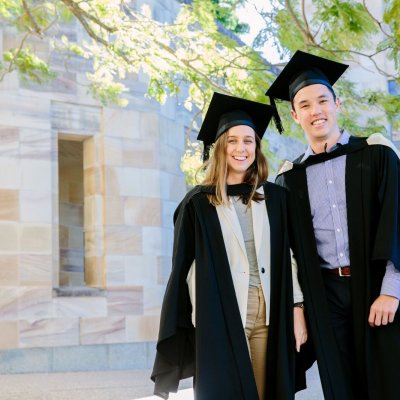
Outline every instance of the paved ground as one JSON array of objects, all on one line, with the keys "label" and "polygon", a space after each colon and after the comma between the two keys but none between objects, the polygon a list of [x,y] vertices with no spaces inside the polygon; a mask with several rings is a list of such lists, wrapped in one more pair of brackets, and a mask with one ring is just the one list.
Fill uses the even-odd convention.
[{"label": "paved ground", "polygon": [[[155,400],[160,398],[152,396],[153,385],[149,378],[150,370],[131,370],[129,371],[59,373],[45,374],[28,374],[0,375],[0,400],[132,400],[136,399],[147,400]],[[317,369],[313,367],[308,375],[309,388],[296,396],[296,400],[323,400]],[[169,400],[193,400],[190,380],[185,380],[177,395],[171,395]]]}]

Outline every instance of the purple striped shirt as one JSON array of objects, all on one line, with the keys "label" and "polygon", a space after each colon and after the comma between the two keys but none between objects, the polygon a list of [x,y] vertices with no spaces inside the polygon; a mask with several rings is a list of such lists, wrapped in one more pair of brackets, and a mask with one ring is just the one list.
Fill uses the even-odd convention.
[{"label": "purple striped shirt", "polygon": [[[347,217],[347,211],[345,189],[345,178],[346,156],[345,155],[317,164],[307,167],[306,171],[308,188],[312,218],[318,253],[321,260],[321,267],[328,268],[335,268],[350,265]],[[396,270],[392,262],[389,260],[387,266],[380,293],[400,298],[400,272]],[[348,143],[350,136],[347,131],[343,131],[337,143],[328,152],[335,150],[338,146],[343,145]],[[313,151],[309,145],[302,159],[302,162],[315,153]]]}]

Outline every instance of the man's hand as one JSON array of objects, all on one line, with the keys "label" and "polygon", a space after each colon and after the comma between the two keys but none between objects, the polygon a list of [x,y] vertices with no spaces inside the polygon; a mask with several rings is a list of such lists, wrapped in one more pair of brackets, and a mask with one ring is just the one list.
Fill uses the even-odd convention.
[{"label": "man's hand", "polygon": [[368,320],[370,326],[373,327],[384,325],[386,325],[393,322],[397,310],[399,305],[399,299],[395,297],[387,295],[381,295],[372,303]]},{"label": "man's hand", "polygon": [[300,352],[300,346],[306,342],[307,340],[307,328],[304,313],[304,309],[299,307],[294,307],[294,329],[295,343],[297,352]]}]

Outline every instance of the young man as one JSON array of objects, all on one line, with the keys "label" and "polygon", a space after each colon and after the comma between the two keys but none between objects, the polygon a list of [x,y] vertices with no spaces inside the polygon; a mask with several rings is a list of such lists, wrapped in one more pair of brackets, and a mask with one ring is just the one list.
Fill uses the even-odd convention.
[{"label": "young man", "polygon": [[400,281],[400,216],[399,211],[400,177],[399,153],[392,143],[378,133],[366,138],[354,137],[338,126],[337,119],[340,103],[333,90],[332,86],[348,66],[298,51],[292,58],[267,92],[270,97],[292,102],[292,118],[304,129],[309,145],[307,151],[292,163],[286,161],[278,175],[277,182],[288,189],[291,244],[299,269],[299,279],[303,292],[309,333],[313,342],[325,398],[329,400],[396,400],[400,399],[400,324],[399,313]]}]

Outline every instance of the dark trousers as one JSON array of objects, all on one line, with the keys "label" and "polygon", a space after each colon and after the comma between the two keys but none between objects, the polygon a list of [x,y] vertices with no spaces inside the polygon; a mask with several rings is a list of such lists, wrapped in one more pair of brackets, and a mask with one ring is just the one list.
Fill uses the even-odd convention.
[{"label": "dark trousers", "polygon": [[354,350],[355,337],[354,336],[352,312],[351,277],[341,277],[322,272],[331,317],[331,321],[338,350],[341,358],[343,370],[347,379],[345,384],[348,385],[349,392],[352,393],[352,398],[359,400],[366,400],[366,382],[359,382],[359,378],[362,374],[358,373],[356,363],[356,358]]}]

